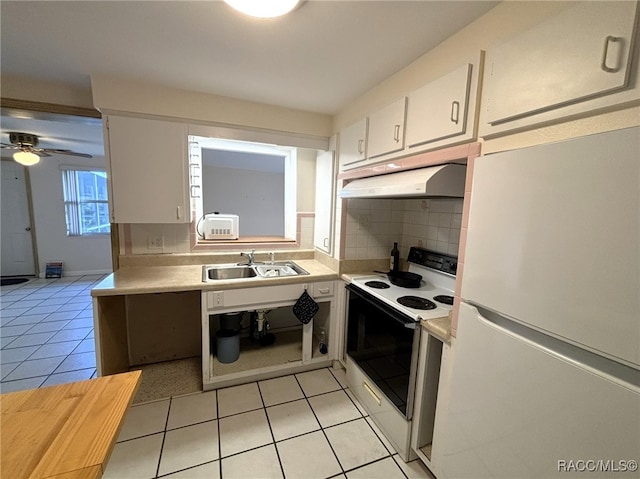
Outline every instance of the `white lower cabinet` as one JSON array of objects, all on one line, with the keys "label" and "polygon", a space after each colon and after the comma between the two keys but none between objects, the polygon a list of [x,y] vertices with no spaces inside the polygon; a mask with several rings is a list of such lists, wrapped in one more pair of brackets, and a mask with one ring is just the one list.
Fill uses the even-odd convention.
[{"label": "white lower cabinet", "polygon": [[[335,357],[335,348],[331,339],[332,323],[335,316],[334,281],[319,282],[202,292],[202,340],[203,386],[205,390],[270,378],[331,365]],[[225,314],[242,312],[240,324],[238,359],[232,362],[221,362],[217,352],[216,337]],[[302,324],[293,313],[293,307],[305,290],[320,307],[310,323]],[[267,337],[261,341],[257,332],[259,319],[266,318],[270,328],[264,330]],[[258,311],[263,312],[265,316],[259,316]]]}]

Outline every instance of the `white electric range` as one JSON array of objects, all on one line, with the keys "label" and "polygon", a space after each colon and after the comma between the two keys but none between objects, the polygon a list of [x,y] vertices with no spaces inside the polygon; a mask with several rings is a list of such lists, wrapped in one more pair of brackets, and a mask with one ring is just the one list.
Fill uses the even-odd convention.
[{"label": "white electric range", "polygon": [[409,256],[409,272],[418,274],[423,277],[418,288],[403,287],[392,284],[386,274],[381,273],[373,275],[355,276],[350,283],[395,309],[417,321],[424,319],[432,319],[447,316],[453,307],[453,299],[456,277],[457,261],[454,257],[412,247]]}]

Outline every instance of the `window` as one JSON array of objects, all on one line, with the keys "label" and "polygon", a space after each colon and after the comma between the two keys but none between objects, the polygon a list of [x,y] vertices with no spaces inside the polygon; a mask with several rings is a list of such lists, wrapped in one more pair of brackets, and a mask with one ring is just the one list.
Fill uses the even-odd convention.
[{"label": "window", "polygon": [[110,225],[107,194],[106,171],[97,169],[85,170],[74,167],[62,167],[62,177],[65,212],[67,228],[67,236],[87,236],[105,234],[110,234]]}]

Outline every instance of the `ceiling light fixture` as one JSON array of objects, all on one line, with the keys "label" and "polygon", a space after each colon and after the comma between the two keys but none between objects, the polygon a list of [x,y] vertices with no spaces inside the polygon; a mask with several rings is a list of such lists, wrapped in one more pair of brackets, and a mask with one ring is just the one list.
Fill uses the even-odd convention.
[{"label": "ceiling light fixture", "polygon": [[272,18],[281,16],[290,12],[300,4],[300,0],[223,0],[229,5],[238,11],[247,15],[259,18]]},{"label": "ceiling light fixture", "polygon": [[31,166],[36,164],[40,161],[40,157],[34,153],[27,151],[19,151],[15,153],[14,152],[13,157],[15,161],[25,166]]}]

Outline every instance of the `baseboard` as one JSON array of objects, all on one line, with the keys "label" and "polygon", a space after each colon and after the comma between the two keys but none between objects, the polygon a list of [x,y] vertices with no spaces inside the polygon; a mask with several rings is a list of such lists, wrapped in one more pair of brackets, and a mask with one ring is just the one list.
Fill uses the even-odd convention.
[{"label": "baseboard", "polygon": [[[63,270],[63,277],[73,277],[89,275],[96,275],[111,274],[113,271],[110,269],[106,270],[98,270],[76,271],[71,271]],[[47,272],[43,271],[39,271],[38,278],[45,278]]]}]

